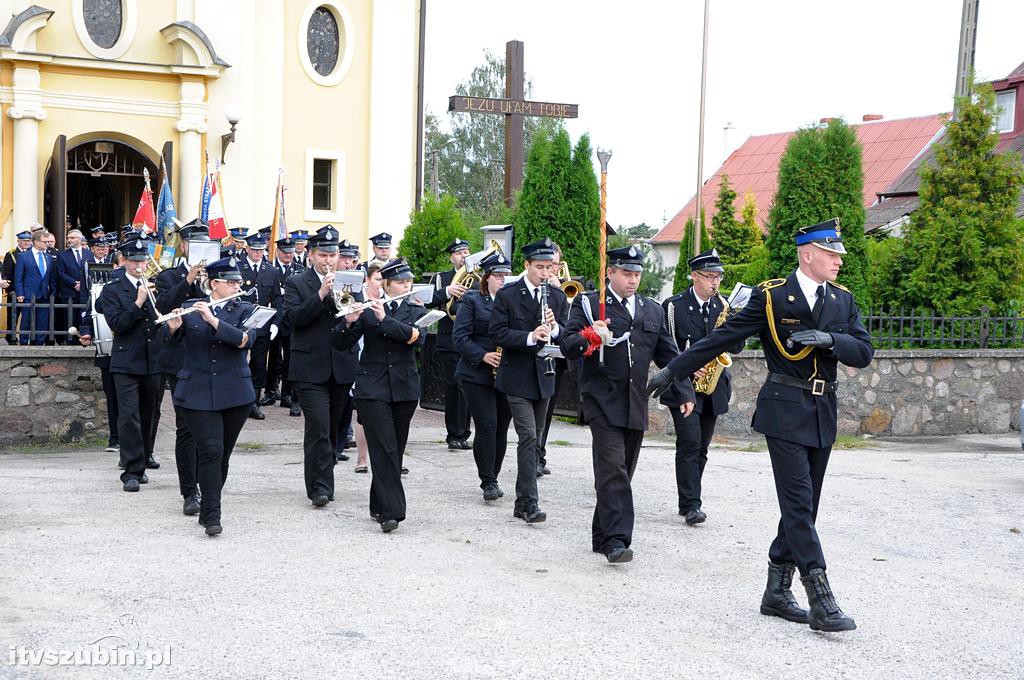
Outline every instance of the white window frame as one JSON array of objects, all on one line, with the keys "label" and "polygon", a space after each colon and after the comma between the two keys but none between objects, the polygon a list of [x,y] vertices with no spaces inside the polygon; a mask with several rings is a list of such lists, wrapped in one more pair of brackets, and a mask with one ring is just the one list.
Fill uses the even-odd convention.
[{"label": "white window frame", "polygon": [[[995,122],[996,132],[1001,133],[1006,133],[1013,132],[1016,113],[1016,100],[1017,90],[1014,88],[996,93],[997,99],[997,109],[1002,109],[997,113],[998,117]],[[999,124],[1004,116],[1008,116],[1008,127],[1003,127]],[[1004,100],[1001,105],[1000,100]]]},{"label": "white window frame", "polygon": [[[304,189],[304,219],[308,222],[344,222],[346,162],[346,153],[338,150],[312,149],[306,149],[305,162]],[[313,207],[313,196],[314,162],[317,159],[333,161],[333,167],[331,189],[332,193],[331,200],[332,210],[318,210]]]},{"label": "white window frame", "polygon": [[120,34],[116,43],[111,48],[104,48],[93,42],[84,21],[84,13],[83,0],[72,0],[72,18],[77,37],[87,51],[96,58],[108,60],[117,59],[124,55],[133,43],[137,27],[137,0],[121,0],[122,14],[122,25]]},{"label": "white window frame", "polygon": [[[312,0],[305,8],[300,17],[296,43],[300,62],[306,74],[313,82],[325,87],[335,86],[341,82],[351,68],[355,47],[355,38],[354,23],[348,10],[340,0]],[[307,45],[307,29],[312,14],[318,7],[324,7],[332,13],[339,29],[339,36],[343,42],[340,48],[337,62],[332,72],[326,76],[319,74],[310,62]]]}]

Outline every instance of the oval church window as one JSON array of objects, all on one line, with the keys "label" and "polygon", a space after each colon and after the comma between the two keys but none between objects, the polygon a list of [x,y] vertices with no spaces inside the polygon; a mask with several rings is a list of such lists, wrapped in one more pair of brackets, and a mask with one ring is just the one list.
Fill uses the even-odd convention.
[{"label": "oval church window", "polygon": [[340,48],[340,33],[337,20],[331,10],[321,5],[312,14],[309,21],[307,31],[307,50],[310,62],[317,74],[324,76],[330,75],[337,65]]},{"label": "oval church window", "polygon": [[91,40],[98,46],[105,49],[110,49],[116,44],[121,34],[123,13],[122,0],[83,0],[83,15],[85,26]]}]

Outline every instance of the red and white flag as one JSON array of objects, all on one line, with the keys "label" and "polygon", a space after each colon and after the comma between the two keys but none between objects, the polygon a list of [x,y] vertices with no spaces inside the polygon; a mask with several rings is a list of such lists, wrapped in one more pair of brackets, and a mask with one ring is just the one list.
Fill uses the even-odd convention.
[{"label": "red and white flag", "polygon": [[201,219],[209,225],[209,235],[212,240],[219,240],[225,238],[228,234],[226,220],[221,199],[216,173],[210,173],[205,179],[202,194]]},{"label": "red and white flag", "polygon": [[145,183],[137,211],[132,222],[132,226],[148,235],[154,235],[156,228],[156,219],[154,203],[149,181],[149,176],[148,169],[144,169],[144,173]]}]

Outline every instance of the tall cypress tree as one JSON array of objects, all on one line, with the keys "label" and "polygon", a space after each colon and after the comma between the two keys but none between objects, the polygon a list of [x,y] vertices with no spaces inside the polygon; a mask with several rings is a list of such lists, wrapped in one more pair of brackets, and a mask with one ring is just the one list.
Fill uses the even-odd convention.
[{"label": "tall cypress tree", "polygon": [[[683,237],[680,243],[679,258],[673,281],[673,295],[685,289],[691,284],[687,278],[690,272],[687,262],[696,254],[693,248],[693,239],[696,225],[692,217],[689,217],[685,224]],[[702,208],[701,213],[701,252],[705,251],[714,247],[704,225],[704,212]]]},{"label": "tall cypress tree", "polygon": [[945,137],[936,145],[934,164],[921,164],[920,208],[913,213],[906,231],[902,253],[908,273],[902,281],[902,301],[912,306],[927,307],[946,313],[977,314],[983,305],[998,309],[1007,303],[1024,298],[1024,221],[1016,218],[1015,213],[1024,178],[1020,157],[1013,153],[997,153],[998,134],[992,131],[997,99],[989,85],[977,87],[973,96],[957,100],[958,117],[947,125]]}]

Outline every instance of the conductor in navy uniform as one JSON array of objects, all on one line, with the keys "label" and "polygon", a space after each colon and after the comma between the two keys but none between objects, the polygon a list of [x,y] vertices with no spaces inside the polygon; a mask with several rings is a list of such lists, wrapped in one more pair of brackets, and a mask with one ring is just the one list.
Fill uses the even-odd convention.
[{"label": "conductor in navy uniform", "polygon": [[310,238],[311,252],[309,258],[311,267],[285,281],[285,320],[292,328],[290,361],[288,375],[299,401],[304,418],[304,473],[306,494],[314,506],[323,507],[334,498],[334,472],[336,437],[343,412],[350,398],[350,389],[355,380],[358,361],[358,346],[340,352],[330,346],[330,333],[338,321],[332,293],[334,274],[338,262],[339,232],[329,225]]},{"label": "conductor in navy uniform", "polygon": [[157,334],[159,329],[154,323],[157,313],[149,298],[150,294],[143,280],[149,257],[148,240],[140,235],[122,244],[120,249],[124,262],[125,275],[117,277],[105,285],[97,301],[96,311],[103,315],[113,334],[110,371],[113,377],[118,401],[118,439],[125,468],[121,475],[124,491],[137,492],[148,479],[145,473],[147,460],[152,457],[152,432],[157,393],[162,376],[160,344]]},{"label": "conductor in navy uniform", "polygon": [[210,537],[222,532],[221,497],[232,451],[255,398],[245,354],[254,340],[242,324],[255,307],[240,300],[223,300],[238,292],[242,279],[234,257],[216,261],[206,265],[211,291],[211,295],[187,301],[182,308],[199,310],[170,320],[163,331],[163,341],[172,347],[181,346],[183,359],[173,394],[175,408],[181,412],[198,450],[198,479],[202,494],[199,522]]},{"label": "conductor in navy uniform", "polygon": [[[837,430],[837,368],[839,363],[860,369],[870,365],[874,351],[851,292],[836,282],[846,251],[836,219],[799,229],[795,236],[799,266],[788,278],[767,281],[758,286],[741,312],[688,349],[653,377],[648,391],[655,396],[672,384],[673,379],[684,379],[739,340],[759,334],[769,373],[758,397],[752,427],[767,439],[781,514],[777,535],[769,548],[768,583],[761,603],[761,613],[811,625],[812,630],[845,631],[857,628],[853,618],[845,614],[837,604],[826,575],[827,566],[816,527],[817,512],[826,468]],[[798,606],[790,588],[794,570],[798,568],[810,605],[809,613]]]},{"label": "conductor in navy uniform", "polygon": [[[592,551],[605,555],[609,563],[631,562],[634,512],[631,482],[648,422],[648,402],[645,392],[650,363],[665,367],[678,353],[664,322],[664,312],[656,302],[637,293],[643,269],[643,252],[633,246],[608,251],[608,287],[605,298],[606,321],[599,319],[599,296],[597,292],[582,293],[574,302],[561,346],[567,360],[582,360],[580,379],[583,416],[592,433],[592,449],[597,501],[592,524]],[[680,397],[682,414],[687,417],[693,409],[693,389],[684,384]],[[603,366],[593,336],[605,335]]]},{"label": "conductor in navy uniform", "polygon": [[[711,394],[697,393],[692,417],[684,417],[679,408],[682,402],[681,387],[690,380],[679,381],[660,398],[660,403],[668,407],[672,416],[676,439],[675,471],[678,497],[678,513],[685,517],[686,524],[695,525],[704,522],[707,517],[702,506],[701,494],[703,473],[707,462],[708,451],[718,417],[728,412],[731,395],[731,377],[728,369],[723,369],[716,386]],[[667,327],[677,347],[682,350],[711,333],[727,304],[719,294],[724,268],[716,250],[712,249],[691,258],[688,262],[692,284],[688,289],[665,300],[662,304],[665,311]],[[743,340],[728,349],[729,353],[739,353],[743,348]]]},{"label": "conductor in navy uniform", "polygon": [[[516,499],[513,516],[529,523],[546,521],[546,513],[540,510],[537,483],[539,443],[544,426],[548,400],[554,396],[555,375],[553,366],[537,354],[547,344],[557,344],[567,319],[567,299],[563,292],[545,283],[556,274],[553,265],[554,255],[553,242],[547,238],[522,247],[526,268],[522,278],[498,291],[491,313],[489,333],[494,343],[502,348],[502,355],[495,382],[496,389],[506,395],[518,437]],[[541,302],[546,292],[548,303],[547,316],[543,317]]]}]

